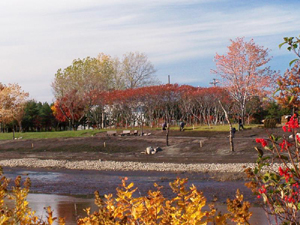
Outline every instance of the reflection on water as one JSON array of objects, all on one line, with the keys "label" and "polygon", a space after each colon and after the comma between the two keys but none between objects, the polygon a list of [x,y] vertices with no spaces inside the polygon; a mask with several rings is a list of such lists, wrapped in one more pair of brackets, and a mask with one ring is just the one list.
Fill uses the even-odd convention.
[{"label": "reflection on water", "polygon": [[[45,212],[44,207],[49,206],[54,210],[54,216],[60,217],[64,217],[67,225],[72,225],[76,224],[76,218],[81,217],[87,216],[83,209],[90,207],[93,213],[97,208],[94,203],[94,199],[87,199],[69,196],[58,195],[40,194],[29,194],[28,199],[30,207],[35,211],[36,211],[36,215],[41,216],[46,220],[46,216]],[[260,225],[267,224],[267,220],[263,210],[257,207],[252,207],[251,211],[254,213],[250,221],[252,225]],[[223,212],[226,212],[226,206],[221,204],[217,205],[217,209]]]},{"label": "reflection on water", "polygon": [[83,209],[90,207],[92,212],[96,210],[96,206],[94,204],[94,200],[92,199],[77,198],[77,197],[59,195],[41,194],[29,194],[27,199],[29,202],[29,207],[36,212],[36,216],[42,216],[45,221],[46,215],[44,208],[51,205],[51,208],[54,212],[54,216],[60,217],[64,217],[67,225],[69,224],[72,225],[76,224],[76,218],[81,217],[87,216]]}]

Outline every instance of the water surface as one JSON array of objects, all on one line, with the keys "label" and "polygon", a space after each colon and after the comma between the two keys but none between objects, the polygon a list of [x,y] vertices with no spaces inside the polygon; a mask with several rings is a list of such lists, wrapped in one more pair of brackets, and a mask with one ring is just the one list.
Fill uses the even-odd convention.
[{"label": "water surface", "polygon": [[[139,189],[140,195],[146,195],[149,189],[154,190],[153,183],[156,183],[164,187],[162,191],[165,197],[173,197],[174,195],[168,184],[178,177],[189,179],[188,185],[194,184],[198,189],[202,191],[210,202],[216,196],[218,199],[218,208],[224,211],[227,208],[223,205],[227,198],[234,198],[236,190],[238,187],[244,195],[246,200],[250,200],[251,202],[255,202],[255,196],[252,195],[251,191],[244,186],[245,181],[232,181],[220,182],[208,179],[207,174],[195,173],[145,172],[99,171],[63,170],[36,169],[19,168],[4,168],[4,175],[12,179],[19,175],[25,178],[29,176],[32,182],[31,193],[28,197],[29,203],[33,210],[37,211],[37,214],[45,217],[44,207],[49,206],[53,209],[56,216],[65,217],[67,224],[76,224],[76,219],[80,216],[86,215],[83,209],[91,207],[92,211],[96,210],[96,206],[94,205],[93,194],[95,190],[99,191],[100,195],[111,193],[116,194],[115,190],[121,183],[120,178],[124,177],[128,177],[128,182],[134,182]],[[267,224],[266,218],[263,211],[259,208],[252,207],[254,214],[251,224]]]}]

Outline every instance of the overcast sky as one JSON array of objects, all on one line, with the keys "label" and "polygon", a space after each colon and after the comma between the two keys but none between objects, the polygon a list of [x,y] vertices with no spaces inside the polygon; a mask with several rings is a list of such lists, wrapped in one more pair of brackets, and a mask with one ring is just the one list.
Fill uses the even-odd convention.
[{"label": "overcast sky", "polygon": [[53,102],[53,97],[51,87],[56,71],[60,68],[67,68],[75,58],[95,57],[101,52],[114,56],[122,57],[124,53],[137,51],[146,53],[157,70],[156,74],[161,83],[166,83],[169,74],[172,83],[187,84],[195,86],[208,86],[215,76],[209,73],[214,67],[213,57],[217,53],[222,54],[226,53],[226,47],[231,44],[229,40],[238,37],[244,37],[248,40],[253,38],[256,43],[270,49],[273,57],[270,66],[275,70],[285,71],[288,67],[288,62],[296,57],[284,48],[280,50],[278,46],[282,41],[284,36],[296,36],[300,34],[300,16],[299,11],[300,1],[270,1],[206,0],[157,0],[153,1],[133,0],[2,0],[0,4],[0,82],[5,84],[12,83],[18,83],[26,91],[30,93],[30,98],[43,102]]}]

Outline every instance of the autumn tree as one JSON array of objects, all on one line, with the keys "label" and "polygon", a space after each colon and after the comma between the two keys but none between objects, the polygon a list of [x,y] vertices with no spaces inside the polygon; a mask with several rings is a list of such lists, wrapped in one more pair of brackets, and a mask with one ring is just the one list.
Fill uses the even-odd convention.
[{"label": "autumn tree", "polygon": [[12,116],[10,112],[10,101],[8,93],[10,93],[9,92],[6,86],[1,83],[0,84],[0,115],[1,129],[4,129],[5,125],[12,121],[13,120]]},{"label": "autumn tree", "polygon": [[14,84],[2,85],[1,83],[0,92],[0,116],[1,124],[4,125],[15,120],[16,121],[17,121],[19,127],[19,131],[22,131],[22,122],[21,124],[24,114],[24,110],[25,104],[29,95],[26,91],[25,93],[18,84]]},{"label": "autumn tree", "polygon": [[283,77],[279,77],[278,82],[278,87],[277,91],[279,91],[279,96],[275,97],[277,98],[279,104],[286,108],[290,108],[294,113],[295,109],[298,109],[300,102],[299,98],[300,90],[299,80],[300,76],[300,64],[299,60],[300,56],[300,39],[297,37],[284,37],[284,42],[279,45],[280,49],[283,45],[287,44],[288,45],[287,49],[290,51],[294,52],[294,54],[298,57],[290,62],[290,66],[294,64],[293,68],[289,70],[289,69],[286,71]]},{"label": "autumn tree", "polygon": [[299,99],[300,93],[300,63],[298,62],[294,64],[293,68],[289,69],[285,72],[283,77],[278,78],[278,90],[279,94],[276,98],[279,104],[286,108],[287,108],[291,109],[294,113],[295,110],[299,108],[300,104],[300,97]]},{"label": "autumn tree", "polygon": [[180,112],[181,116],[180,120],[190,120],[191,123],[191,121],[192,113],[195,105],[192,97],[192,93],[194,93],[197,88],[187,85],[184,85],[180,86],[179,90],[181,94],[181,97],[178,105],[179,107]]},{"label": "autumn tree", "polygon": [[224,95],[224,88],[216,87],[206,88],[194,87],[187,85],[167,84],[165,85],[156,85],[132,89],[119,90],[103,93],[96,99],[103,99],[104,102],[108,107],[109,112],[106,113],[110,115],[110,121],[127,124],[136,124],[137,120],[140,125],[144,121],[150,126],[157,125],[162,120],[168,122],[175,122],[179,120],[193,121],[193,122],[197,121],[209,124],[219,122],[224,119],[224,114],[219,104],[218,99]]},{"label": "autumn tree", "polygon": [[72,126],[74,126],[76,121],[80,121],[93,105],[94,98],[92,94],[96,91],[100,91],[112,89],[114,84],[113,80],[114,68],[114,63],[110,56],[99,54],[97,59],[88,57],[83,59],[74,60],[72,64],[63,70],[59,69],[55,75],[55,79],[52,85],[55,98],[56,98],[56,105]]},{"label": "autumn tree", "polygon": [[68,122],[70,130],[75,128],[75,124],[76,122],[80,122],[81,120],[85,115],[86,110],[85,106],[86,104],[79,94],[76,90],[73,90],[73,91],[69,93],[60,99],[55,102],[52,108],[53,114],[57,120],[61,121],[62,122]]},{"label": "autumn tree", "polygon": [[125,88],[135,88],[157,84],[159,83],[155,78],[154,76],[153,76],[156,71],[154,68],[153,64],[149,61],[147,56],[143,53],[136,52],[134,53],[130,52],[130,53],[125,54],[122,61],[121,69],[121,73],[125,83]]},{"label": "autumn tree", "polygon": [[267,94],[272,86],[277,73],[271,70],[266,64],[272,59],[269,56],[269,50],[264,48],[263,46],[256,45],[252,39],[248,42],[243,39],[245,38],[238,38],[235,40],[230,40],[231,44],[228,48],[228,52],[223,55],[216,54],[215,58],[216,65],[216,69],[212,70],[212,72],[221,76],[223,80],[224,87],[228,88],[229,93],[235,101],[239,108],[240,114],[244,124],[245,111],[247,102],[254,96],[263,96]]},{"label": "autumn tree", "polygon": [[[56,100],[55,107],[57,107],[56,111],[56,115],[63,114],[64,119],[67,119],[72,127],[74,128],[75,124],[81,121],[84,117],[88,117],[89,121],[94,121],[98,123],[101,119],[101,127],[104,128],[105,121],[105,103],[104,99],[107,92],[117,90],[123,90],[127,88],[135,88],[150,85],[156,82],[153,74],[155,71],[154,67],[145,54],[136,52],[137,53],[127,53],[121,62],[118,58],[112,58],[111,56],[100,53],[96,58],[86,57],[88,58],[74,60],[72,64],[63,70],[59,69],[55,75],[55,79],[52,85],[53,90]],[[95,114],[101,112],[101,116]]]},{"label": "autumn tree", "polygon": [[234,106],[234,102],[232,99],[230,94],[227,89],[223,89],[224,93],[224,94],[219,97],[221,98],[218,98],[218,101],[224,113],[225,120],[226,120],[229,125],[229,139],[230,149],[233,153],[235,151],[234,144],[234,138],[235,128],[233,128],[232,122],[230,117],[232,113]]}]

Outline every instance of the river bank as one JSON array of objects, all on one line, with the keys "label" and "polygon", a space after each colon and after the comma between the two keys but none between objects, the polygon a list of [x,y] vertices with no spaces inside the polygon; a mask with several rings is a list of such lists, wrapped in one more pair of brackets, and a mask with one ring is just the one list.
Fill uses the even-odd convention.
[{"label": "river bank", "polygon": [[[22,159],[18,159],[0,160],[0,166],[5,167],[9,167],[42,168],[57,169],[80,170],[110,171],[137,171],[144,172],[148,171],[165,172],[188,172],[205,173],[212,179],[221,181],[245,179],[244,170],[247,168],[254,168],[256,164],[254,163],[193,163],[189,164],[183,163],[151,163],[133,162],[127,161],[123,162],[117,161],[89,160],[76,160],[74,161],[66,160],[40,159],[34,158],[26,158]],[[277,171],[280,164],[274,163],[268,168],[271,170],[275,170]]]},{"label": "river bank", "polygon": [[244,169],[250,167],[252,168],[256,165],[253,163],[221,163],[223,164],[215,163],[189,163],[191,164],[183,163],[155,163],[133,162],[127,161],[123,162],[117,161],[87,160],[74,160],[76,161],[64,160],[41,159],[33,158],[26,158],[22,159],[18,159],[0,160],[0,166],[7,167],[18,167],[41,168],[58,168],[84,170],[124,171],[158,171],[181,172],[188,172],[186,171],[195,172],[230,172],[239,173],[244,171]]}]

